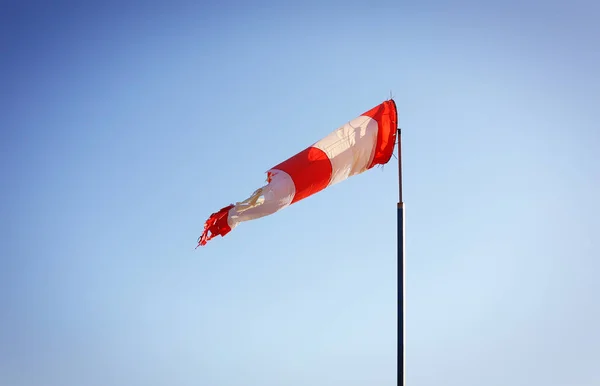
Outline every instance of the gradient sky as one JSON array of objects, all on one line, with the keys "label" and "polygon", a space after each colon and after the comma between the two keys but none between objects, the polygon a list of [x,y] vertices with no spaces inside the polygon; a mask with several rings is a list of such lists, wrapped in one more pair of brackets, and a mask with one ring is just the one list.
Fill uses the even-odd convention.
[{"label": "gradient sky", "polygon": [[407,304],[406,379],[409,386],[598,386],[600,382],[600,49],[600,2],[508,2],[453,1],[300,3],[106,2],[91,4],[9,1],[0,6],[2,112],[0,116],[2,185],[0,267],[0,385],[13,386],[267,386],[396,385],[396,162],[357,176],[268,217],[242,224],[230,234],[194,251],[205,218],[221,207],[245,198],[264,183],[264,172],[394,94],[403,131],[404,198],[406,203]]}]

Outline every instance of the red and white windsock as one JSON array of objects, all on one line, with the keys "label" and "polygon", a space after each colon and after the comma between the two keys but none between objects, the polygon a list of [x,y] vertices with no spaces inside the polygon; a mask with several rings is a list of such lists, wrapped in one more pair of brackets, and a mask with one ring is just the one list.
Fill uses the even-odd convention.
[{"label": "red and white windsock", "polygon": [[334,184],[341,182],[349,177],[366,171],[377,165],[387,164],[392,155],[397,135],[397,112],[395,102],[390,99],[376,106],[340,127],[319,141],[267,171],[267,184],[257,190],[246,200],[225,207],[210,216],[204,225],[204,230],[198,241],[198,247],[218,235],[224,236],[242,222],[257,219],[274,213],[296,202],[306,198]]}]

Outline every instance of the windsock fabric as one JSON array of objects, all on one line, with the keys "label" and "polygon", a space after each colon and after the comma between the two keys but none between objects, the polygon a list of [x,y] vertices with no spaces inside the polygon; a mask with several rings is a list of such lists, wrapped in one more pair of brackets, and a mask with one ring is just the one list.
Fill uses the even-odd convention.
[{"label": "windsock fabric", "polygon": [[224,236],[242,222],[256,219],[272,214],[354,175],[362,173],[378,165],[386,164],[391,158],[395,144],[397,132],[397,112],[395,102],[391,99],[376,106],[340,127],[319,141],[267,171],[267,184],[257,190],[246,200],[225,207],[210,216],[204,225],[204,230],[198,241],[198,246],[205,245],[210,240],[218,235]]}]

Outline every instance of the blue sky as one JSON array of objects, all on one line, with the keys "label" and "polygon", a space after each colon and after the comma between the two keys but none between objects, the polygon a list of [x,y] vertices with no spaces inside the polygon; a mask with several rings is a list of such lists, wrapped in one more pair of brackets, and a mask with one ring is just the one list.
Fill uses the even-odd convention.
[{"label": "blue sky", "polygon": [[593,2],[480,2],[430,1],[407,4],[395,2],[208,4],[201,2],[59,4],[12,2],[3,4],[2,15],[2,169],[3,173],[0,278],[0,385],[142,385],[396,385],[396,233],[397,168],[394,162],[350,179],[271,216],[241,225],[228,235],[194,251],[205,218],[220,207],[245,198],[263,183],[265,171],[394,94],[402,126],[407,267],[406,364],[408,385],[498,385],[591,386],[600,384],[600,292],[599,271],[600,193],[600,95],[599,6]]}]

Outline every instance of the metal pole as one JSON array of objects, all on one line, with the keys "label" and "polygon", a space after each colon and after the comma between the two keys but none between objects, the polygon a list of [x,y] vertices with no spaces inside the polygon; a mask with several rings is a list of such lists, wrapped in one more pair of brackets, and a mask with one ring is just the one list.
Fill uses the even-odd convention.
[{"label": "metal pole", "polygon": [[402,194],[402,179],[401,134],[401,129],[398,128],[397,136],[398,140],[398,166],[399,188],[399,198],[397,206],[397,242],[398,264],[398,354],[398,386],[405,386],[405,296],[405,261],[404,222],[404,206]]}]

